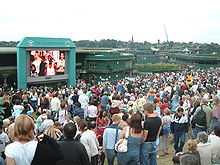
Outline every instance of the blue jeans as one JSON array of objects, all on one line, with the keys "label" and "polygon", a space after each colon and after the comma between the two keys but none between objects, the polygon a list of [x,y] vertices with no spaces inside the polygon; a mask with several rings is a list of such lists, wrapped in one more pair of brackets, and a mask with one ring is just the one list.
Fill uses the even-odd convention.
[{"label": "blue jeans", "polygon": [[0,156],[0,165],[5,165],[5,163],[4,159]]},{"label": "blue jeans", "polygon": [[140,164],[140,160],[141,154],[140,155],[141,148],[141,144],[143,141],[143,139],[142,138],[129,136],[128,138],[128,142],[127,147],[128,145],[128,151],[124,153],[120,153],[120,151],[117,155],[118,163],[118,165],[138,165]]},{"label": "blue jeans", "polygon": [[146,142],[142,144],[142,151],[141,164],[146,165],[157,165],[157,157],[156,159],[157,153],[157,147],[156,142]]},{"label": "blue jeans", "polygon": [[185,144],[186,137],[186,133],[184,132],[175,132],[174,135],[174,145],[175,153],[182,152],[184,144]]},{"label": "blue jeans", "polygon": [[113,149],[107,149],[105,150],[107,159],[108,165],[114,165],[114,161],[116,156],[115,150]]},{"label": "blue jeans", "polygon": [[197,138],[197,134],[200,132],[204,132],[202,131],[206,132],[208,130],[205,128],[203,128],[195,126],[196,127],[192,129],[192,138],[195,139]]}]

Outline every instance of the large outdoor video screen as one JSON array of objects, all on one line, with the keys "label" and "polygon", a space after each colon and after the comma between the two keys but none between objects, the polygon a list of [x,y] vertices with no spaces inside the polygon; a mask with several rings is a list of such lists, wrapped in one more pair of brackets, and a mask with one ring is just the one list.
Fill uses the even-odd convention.
[{"label": "large outdoor video screen", "polygon": [[31,51],[30,52],[30,77],[48,76],[61,75],[65,74],[65,67],[66,63],[65,62],[65,51],[55,50],[33,50]]}]

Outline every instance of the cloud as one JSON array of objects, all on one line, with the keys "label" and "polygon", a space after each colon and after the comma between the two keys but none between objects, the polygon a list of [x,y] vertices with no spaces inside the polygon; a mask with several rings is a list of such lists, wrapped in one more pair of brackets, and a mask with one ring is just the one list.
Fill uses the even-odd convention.
[{"label": "cloud", "polygon": [[38,1],[23,0],[15,1],[13,0],[1,1],[0,12],[0,32],[1,40],[19,40],[26,36],[70,37],[74,40],[88,39],[93,40],[99,40],[105,38],[113,38],[128,41],[133,33],[134,39],[138,41],[147,41],[156,42],[159,38],[161,41],[166,40],[163,25],[166,24],[168,35],[170,40],[178,41],[211,42],[219,42],[219,39],[215,36],[219,36],[220,19],[220,1],[216,0],[209,1],[205,0],[201,1],[197,0],[178,0],[180,1],[172,0],[91,0],[61,0],[63,1],[57,0],[36,0]]}]

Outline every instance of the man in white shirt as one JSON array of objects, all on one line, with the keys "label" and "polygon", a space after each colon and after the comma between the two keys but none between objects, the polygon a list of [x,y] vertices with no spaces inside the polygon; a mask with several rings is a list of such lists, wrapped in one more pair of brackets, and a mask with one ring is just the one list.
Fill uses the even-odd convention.
[{"label": "man in white shirt", "polygon": [[50,104],[50,108],[52,112],[52,113],[53,118],[55,114],[60,110],[60,106],[61,102],[59,98],[58,97],[58,93],[57,92],[53,95],[53,99],[52,97]]},{"label": "man in white shirt", "polygon": [[95,130],[96,124],[95,122],[89,122],[88,125],[88,129],[81,134],[80,142],[85,146],[87,153],[91,162],[91,165],[96,165],[98,161],[98,151],[99,143],[96,137],[96,135],[94,131],[93,132],[94,128]]},{"label": "man in white shirt", "polygon": [[89,117],[90,121],[96,121],[97,113],[98,111],[97,106],[94,105],[94,101],[93,103],[92,101],[86,110],[84,114],[84,118],[86,119],[86,117]]},{"label": "man in white shirt", "polygon": [[88,108],[89,98],[86,94],[87,90],[85,88],[83,91],[83,94],[80,95],[78,100],[81,105],[81,108],[85,109],[84,110],[84,111]]}]

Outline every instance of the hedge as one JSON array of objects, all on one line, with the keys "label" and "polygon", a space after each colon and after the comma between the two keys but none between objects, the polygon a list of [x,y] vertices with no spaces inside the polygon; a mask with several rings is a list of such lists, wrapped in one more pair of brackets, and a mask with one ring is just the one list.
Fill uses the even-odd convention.
[{"label": "hedge", "polygon": [[157,63],[155,64],[137,64],[135,65],[135,69],[139,72],[159,72],[172,71],[176,71],[180,70],[180,66],[176,64],[171,64],[161,63]]}]

